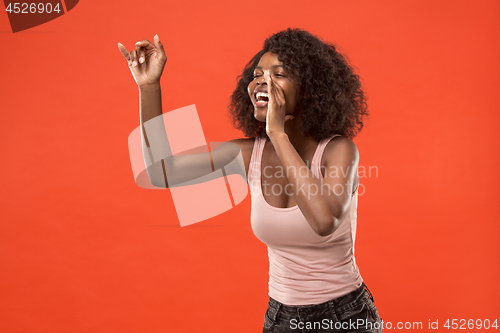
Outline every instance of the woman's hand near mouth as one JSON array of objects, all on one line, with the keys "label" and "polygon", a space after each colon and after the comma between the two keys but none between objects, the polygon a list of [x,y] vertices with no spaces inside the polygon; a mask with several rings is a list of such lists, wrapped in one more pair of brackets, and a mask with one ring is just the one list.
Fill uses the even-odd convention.
[{"label": "woman's hand near mouth", "polygon": [[281,86],[274,81],[268,70],[264,71],[264,77],[266,81],[268,88],[268,104],[267,102],[268,110],[266,116],[266,132],[270,139],[272,135],[279,133],[284,133],[284,128],[285,122],[294,118],[294,115],[286,115],[286,104],[284,92]]}]

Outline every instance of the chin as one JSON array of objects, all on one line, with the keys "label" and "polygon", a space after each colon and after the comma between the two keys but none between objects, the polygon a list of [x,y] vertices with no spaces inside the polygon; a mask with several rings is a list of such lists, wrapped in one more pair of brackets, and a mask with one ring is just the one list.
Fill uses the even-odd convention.
[{"label": "chin", "polygon": [[267,109],[262,110],[258,109],[254,109],[254,115],[255,119],[261,122],[266,122],[267,114]]}]

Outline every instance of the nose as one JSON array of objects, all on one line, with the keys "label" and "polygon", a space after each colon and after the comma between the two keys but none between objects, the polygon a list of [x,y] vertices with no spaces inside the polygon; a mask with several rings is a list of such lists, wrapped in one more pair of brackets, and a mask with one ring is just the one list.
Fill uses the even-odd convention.
[{"label": "nose", "polygon": [[267,83],[263,75],[259,76],[261,77],[258,77],[256,81],[257,85],[267,84]]}]

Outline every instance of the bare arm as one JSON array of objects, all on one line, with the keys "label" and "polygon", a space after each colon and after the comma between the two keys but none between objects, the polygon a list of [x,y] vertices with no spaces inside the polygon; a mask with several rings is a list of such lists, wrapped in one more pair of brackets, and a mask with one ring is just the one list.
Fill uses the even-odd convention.
[{"label": "bare arm", "polygon": [[143,156],[146,163],[148,176],[153,185],[161,187],[167,187],[167,182],[163,170],[162,163],[151,163],[150,139],[161,141],[166,139],[166,134],[164,128],[152,131],[157,138],[148,138],[143,124],[162,115],[162,109],[160,79],[167,59],[163,46],[156,35],[154,38],[154,44],[147,40],[140,41],[135,44],[135,49],[129,52],[122,44],[118,43],[118,48],[127,61],[132,74],[138,86],[140,99],[140,117],[141,135]]},{"label": "bare arm", "polygon": [[[187,182],[210,174],[214,171],[231,163],[231,172],[241,174],[245,179],[246,157],[240,154],[240,146],[245,145],[244,141],[236,140],[231,143],[225,143],[211,153],[207,152],[177,156],[172,156],[162,117],[162,108],[160,79],[167,59],[163,46],[156,35],[153,43],[147,40],[138,41],[135,45],[136,49],[129,52],[122,44],[118,44],[119,50],[126,59],[133,76],[139,88],[140,106],[140,120],[143,158],[147,167],[147,173],[151,183],[158,187],[168,187],[181,186]],[[213,178],[219,177],[221,173],[213,173]],[[210,180],[205,177],[202,181]],[[239,155],[240,160],[236,161]]]},{"label": "bare arm", "polygon": [[[290,188],[296,202],[312,228],[318,235],[326,236],[334,232],[340,225],[351,204],[351,195],[353,191],[353,185],[356,178],[359,158],[357,149],[354,143],[346,137],[334,138],[327,146],[324,155],[326,170],[323,182],[315,177],[295,149],[284,130],[285,121],[291,117],[285,114],[285,100],[283,90],[272,78],[267,71],[265,75],[269,91],[269,107],[266,122],[266,131],[273,145],[288,182],[287,187]],[[306,169],[308,172],[299,172]]]},{"label": "bare arm", "polygon": [[[326,167],[323,182],[315,177],[294,148],[285,133],[274,133],[270,138],[285,173],[289,186],[299,207],[312,228],[318,235],[326,236],[334,232],[340,225],[351,204],[351,197],[358,167],[358,152],[354,143],[346,137],[335,138],[328,144],[324,156]],[[301,171],[307,169],[307,173]]]}]

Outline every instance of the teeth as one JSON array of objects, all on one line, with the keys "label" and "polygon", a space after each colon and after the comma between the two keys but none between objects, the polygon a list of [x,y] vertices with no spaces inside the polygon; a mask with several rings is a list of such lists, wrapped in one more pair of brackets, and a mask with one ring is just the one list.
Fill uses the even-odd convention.
[{"label": "teeth", "polygon": [[261,101],[263,100],[262,98],[264,97],[268,99],[269,98],[268,93],[260,92],[259,91],[256,95],[256,97],[257,101]]}]

